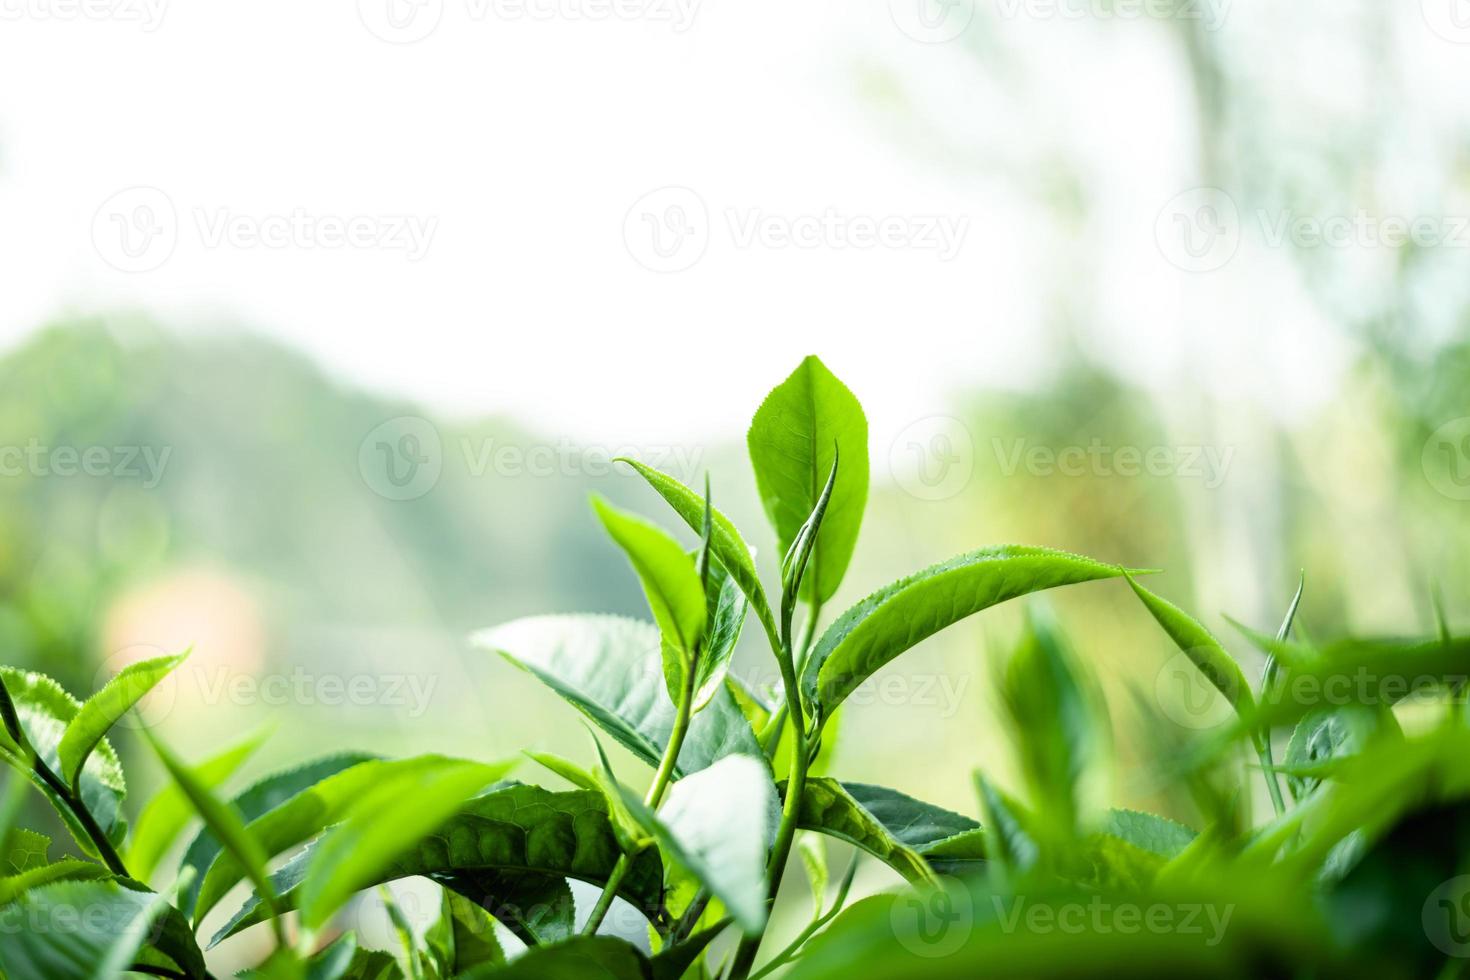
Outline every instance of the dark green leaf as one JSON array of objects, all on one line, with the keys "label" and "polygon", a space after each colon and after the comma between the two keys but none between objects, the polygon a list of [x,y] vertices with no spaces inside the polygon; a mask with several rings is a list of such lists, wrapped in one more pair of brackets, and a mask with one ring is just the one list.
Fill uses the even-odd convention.
[{"label": "dark green leaf", "polygon": [[154,923],[167,909],[167,901],[159,895],[127,888],[112,881],[58,883],[27,892],[21,899],[0,910],[0,928],[6,937],[0,944],[0,971],[10,980],[111,980],[126,971],[147,941]]}]

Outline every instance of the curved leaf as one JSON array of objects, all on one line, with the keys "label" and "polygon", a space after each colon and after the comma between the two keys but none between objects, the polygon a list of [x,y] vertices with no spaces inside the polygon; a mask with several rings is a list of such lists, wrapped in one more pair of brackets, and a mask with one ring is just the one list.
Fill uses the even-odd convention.
[{"label": "curved leaf", "polygon": [[[369,761],[376,761],[378,757],[364,753],[346,753],[327,757],[270,775],[258,781],[230,801],[246,820],[253,822],[282,806],[313,786],[337,774]],[[228,865],[217,872],[213,866],[223,850],[220,842],[206,826],[196,836],[186,851],[178,872],[193,869],[197,876],[181,891],[179,907],[198,922],[243,875],[237,863],[227,858],[221,863]],[[220,880],[212,897],[201,902],[202,888],[207,878],[206,871],[215,872]],[[292,843],[306,839],[309,833]]]},{"label": "curved leaf", "polygon": [[[728,571],[748,598],[774,650],[780,647],[779,632],[748,546],[730,520],[718,510],[712,508],[711,550]],[[632,466],[693,530],[702,532],[705,510],[704,499],[679,481],[636,460],[622,457],[618,460]]]},{"label": "curved leaf", "polygon": [[[170,784],[158,792],[142,811],[134,827],[126,857],[124,862],[133,876],[143,881],[150,878],[166,852],[196,815],[185,796],[176,785]],[[263,743],[265,735],[261,732],[252,735],[192,768],[202,784],[212,790],[224,783]]]},{"label": "curved leaf", "polygon": [[[798,817],[798,827],[841,839],[866,851],[886,863],[906,879],[912,881],[933,880],[934,874],[921,856],[852,795],[844,784],[832,779],[814,778],[808,780],[804,790]],[[900,827],[903,823],[900,807],[890,800],[886,809],[889,815]]]},{"label": "curved leaf", "polygon": [[974,613],[1019,596],[1049,588],[1120,576],[1124,569],[1067,553],[1034,547],[998,546],[961,555],[888,585],[847,610],[824,632],[803,668],[802,687],[809,706],[823,722],[844,699],[874,672],[924,639]]},{"label": "curved leaf", "polygon": [[[469,801],[434,833],[392,864],[371,885],[413,876],[424,876],[448,882],[484,872],[530,873],[572,878],[603,886],[622,854],[601,794],[582,790],[558,793],[527,785],[510,785]],[[663,868],[656,852],[649,850],[638,857],[619,886],[619,894],[652,919],[662,916]],[[294,907],[299,895],[298,888],[312,859],[310,848],[287,863],[273,877],[283,911]],[[214,938],[213,944],[267,917],[258,897],[252,897]]]},{"label": "curved leaf", "polygon": [[465,900],[472,902],[498,921],[528,946],[546,945],[570,938],[575,934],[575,901],[566,878],[559,875],[505,871],[479,871],[439,878],[440,883]]},{"label": "curved leaf", "polygon": [[[472,640],[477,646],[497,652],[532,673],[649,765],[657,766],[674,726],[675,710],[662,680],[659,633],[651,624],[610,615],[553,615],[521,619],[478,634]],[[693,717],[675,768],[675,776],[682,777],[698,771],[731,754],[760,755],[760,750],[748,722],[726,690],[716,691],[707,708]]]},{"label": "curved leaf", "polygon": [[109,877],[108,869],[101,865],[88,861],[64,859],[58,862],[32,867],[13,875],[0,878],[0,906],[13,901],[31,889],[61,881],[94,880]]},{"label": "curved leaf", "polygon": [[61,768],[59,774],[66,785],[73,785],[87,758],[119,719],[181,663],[187,658],[187,654],[161,657],[132,664],[117,674],[100,690],[84,703],[68,724],[58,746],[58,756]]},{"label": "curved leaf", "polygon": [[767,767],[752,757],[730,756],[674,785],[656,815],[629,793],[624,793],[628,806],[653,833],[664,851],[720,899],[747,933],[756,935],[764,925],[767,917],[765,875],[766,855],[777,822],[777,796]]},{"label": "curved leaf", "polygon": [[[60,770],[59,746],[67,728],[82,707],[52,679],[41,674],[0,667],[0,676],[20,724],[33,748],[54,773]],[[121,803],[126,795],[126,783],[116,754],[104,737],[83,765],[79,782],[81,799],[101,829],[113,843],[119,842],[126,832],[126,822],[121,813]],[[86,854],[95,856],[95,847],[70,810],[50,787],[19,754],[18,748],[7,733],[0,732],[0,757],[22,772],[47,798],[61,816],[78,845]]]},{"label": "curved leaf", "polygon": [[1235,711],[1242,716],[1254,709],[1254,701],[1249,686],[1238,664],[1207,629],[1179,608],[1139,585],[1130,574],[1128,582],[1150,613],[1178,647],[1216,690],[1220,692]]},{"label": "curved leaf", "polygon": [[504,775],[509,767],[440,758],[430,765],[400,770],[354,801],[342,823],[332,829],[314,850],[314,857],[297,903],[306,929],[318,930],[338,908],[360,890],[378,883],[381,873],[403,854],[445,823],[472,796]]},{"label": "curved leaf", "polygon": [[1193,842],[1197,836],[1195,832],[1182,824],[1149,813],[1125,809],[1111,809],[1108,813],[1102,828],[1102,833],[1117,838],[1151,854],[1168,859],[1175,857]]},{"label": "curved leaf", "polygon": [[486,965],[463,975],[458,980],[651,980],[649,961],[639,950],[623,940],[605,936],[580,936],[559,944],[533,949],[504,966]]},{"label": "curved leaf", "polygon": [[817,503],[839,452],[842,462],[802,584],[801,595],[825,602],[837,591],[853,554],[868,494],[869,472],[867,420],[857,399],[815,356],[808,356],[787,379],[770,392],[756,412],[747,435],[748,450],[765,511],[777,533],[780,555],[787,552]]},{"label": "curved leaf", "polygon": [[[127,970],[145,944],[155,921],[167,911],[167,901],[159,895],[131,889],[111,881],[64,882],[33,890],[0,912],[0,926],[6,938],[0,945],[0,971],[11,980],[111,980]],[[42,929],[27,926],[37,922],[46,924]]]},{"label": "curved leaf", "polygon": [[593,495],[592,505],[608,533],[625,553],[639,578],[663,641],[665,679],[670,700],[676,703],[683,697],[683,686],[705,632],[707,614],[705,590],[690,556],[674,538],[652,523],[614,507],[600,496]]},{"label": "curved leaf", "polygon": [[749,601],[722,563],[715,559],[710,562],[706,593],[708,626],[705,641],[695,665],[695,691],[692,710],[697,713],[709,704],[725,680],[750,605]]}]

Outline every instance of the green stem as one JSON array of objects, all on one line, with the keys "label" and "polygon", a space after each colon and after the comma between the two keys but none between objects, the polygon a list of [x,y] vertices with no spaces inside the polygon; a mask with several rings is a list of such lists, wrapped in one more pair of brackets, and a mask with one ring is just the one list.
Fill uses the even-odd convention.
[{"label": "green stem", "polygon": [[[679,754],[691,723],[694,680],[693,664],[686,670],[685,683],[676,714],[675,722],[653,781],[644,799],[645,806],[655,811],[672,779]],[[610,909],[619,887],[631,868],[633,856],[625,852],[619,858],[592,912],[582,930],[582,935],[593,935],[601,925]]]}]

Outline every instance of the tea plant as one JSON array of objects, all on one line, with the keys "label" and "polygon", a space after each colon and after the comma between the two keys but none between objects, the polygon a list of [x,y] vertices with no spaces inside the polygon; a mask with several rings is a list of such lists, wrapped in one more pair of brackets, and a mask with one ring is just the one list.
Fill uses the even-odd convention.
[{"label": "tea plant", "polygon": [[[982,976],[1452,976],[1470,950],[1469,848],[1470,730],[1455,698],[1470,668],[1470,642],[1448,633],[1419,642],[1346,640],[1318,647],[1293,638],[1294,600],[1274,636],[1241,630],[1268,660],[1259,687],[1202,625],[1137,582],[1136,571],[1044,548],[1009,546],[973,550],[898,580],[825,621],[854,551],[868,494],[867,423],[856,397],[815,358],[809,358],[759,406],[747,436],[757,487],[783,554],[768,594],[751,548],[710,497],[634,460],[626,461],[692,533],[693,549],[651,522],[594,497],[593,510],[643,586],[652,622],[601,614],[539,615],[481,632],[474,642],[530,672],[653,772],[645,793],[634,792],[614,770],[596,733],[582,762],[534,751],[525,754],[571,789],[507,780],[515,762],[338,754],[265,777],[227,800],[221,789],[258,746],[252,739],[193,765],[144,732],[171,781],[129,827],[122,810],[126,784],[107,732],[184,658],[134,664],[82,704],[41,675],[0,668],[0,756],[20,773],[0,807],[0,971],[10,980],[121,976],[210,977],[203,950],[255,926],[269,931],[274,951],[249,974],[261,978],[693,978]],[[890,789],[828,777],[824,757],[842,702],[884,665],[956,621],[1017,596],[1104,579],[1123,579],[1204,681],[1233,709],[1232,721],[1190,738],[1140,699],[1153,788],[1175,810],[1194,814],[1199,829],[1143,812],[1099,809],[1085,784],[1110,763],[1103,697],[1045,610],[1036,607],[998,685],[1025,794],[1013,797],[982,773],[975,782],[984,824]],[[442,908],[422,935],[386,897],[401,949],[370,951],[338,928],[341,910],[367,889],[411,876],[437,883]],[[778,945],[767,927],[795,849],[811,885],[814,912],[792,940]],[[27,782],[51,802],[82,856],[51,860],[51,840],[13,824]],[[773,658],[782,683],[775,693],[749,689],[728,668],[748,620]],[[848,903],[857,859],[884,863],[904,888]],[[609,933],[613,909],[633,910],[648,932],[640,945]],[[204,922],[244,882],[251,896],[201,943]],[[832,885],[824,840],[843,841],[857,857]],[[1419,726],[1406,733],[1395,706],[1413,695]],[[1252,819],[1255,786],[1264,786],[1272,815]],[[571,881],[592,885],[598,896],[579,911]],[[1273,738],[1292,730],[1278,764]]]}]

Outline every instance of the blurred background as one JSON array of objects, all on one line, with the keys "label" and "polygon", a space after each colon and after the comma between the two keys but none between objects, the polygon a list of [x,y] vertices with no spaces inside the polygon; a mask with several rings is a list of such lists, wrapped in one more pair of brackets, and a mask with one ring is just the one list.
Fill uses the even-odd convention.
[{"label": "blurred background", "polygon": [[[665,521],[662,503],[610,459],[631,453],[692,483],[711,473],[715,498],[771,563],[775,558],[744,452],[743,431],[760,399],[808,353],[817,353],[865,402],[875,488],[844,598],[984,543],[1042,544],[1163,571],[1152,583],[1254,661],[1221,616],[1272,629],[1305,572],[1302,626],[1314,636],[1430,631],[1432,589],[1463,624],[1470,567],[1470,12],[1465,0],[889,0],[860,5],[654,0],[362,0],[330,4],[13,0],[0,16],[0,661],[45,671],[84,694],[129,660],[193,645],[194,658],[142,715],[196,759],[259,724],[276,728],[257,768],[343,746],[504,756],[524,745],[581,756],[586,738],[562,704],[527,676],[466,647],[470,630],[537,611],[643,611],[637,584],[585,505],[589,489]],[[850,702],[833,766],[972,814],[971,771],[1010,774],[990,683],[1020,611],[1004,608],[952,628],[891,667]],[[1103,683],[1126,760],[1134,692],[1168,702],[1170,645],[1124,588],[1104,583],[1057,595],[1054,609]],[[1107,793],[1123,804],[1148,803],[1150,785],[1123,766]],[[749,641],[736,669],[754,684],[776,679],[767,654]],[[157,773],[135,765],[135,805],[157,785]]]}]

